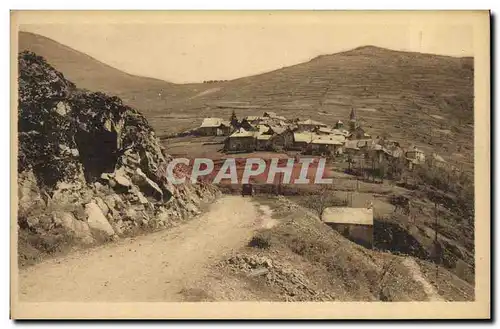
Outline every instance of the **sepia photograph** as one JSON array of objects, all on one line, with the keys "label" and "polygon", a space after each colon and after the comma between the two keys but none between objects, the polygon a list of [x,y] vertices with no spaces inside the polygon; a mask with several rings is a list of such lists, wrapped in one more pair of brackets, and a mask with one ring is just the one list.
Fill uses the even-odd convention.
[{"label": "sepia photograph", "polygon": [[11,142],[11,317],[16,318],[478,318],[490,318],[490,15],[489,11],[231,11],[225,12],[177,11],[11,11]]}]

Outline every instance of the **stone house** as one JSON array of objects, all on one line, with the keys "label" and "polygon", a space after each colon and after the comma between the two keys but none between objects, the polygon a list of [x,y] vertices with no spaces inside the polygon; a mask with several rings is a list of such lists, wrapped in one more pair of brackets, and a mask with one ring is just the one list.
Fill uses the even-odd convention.
[{"label": "stone house", "polygon": [[322,127],[326,128],[327,126],[326,124],[316,121],[309,119],[306,120],[297,122],[298,130],[301,132],[312,131],[320,127]]},{"label": "stone house", "polygon": [[408,168],[411,170],[416,166],[414,165],[419,165],[425,163],[425,154],[422,150],[418,149],[415,145],[413,147],[406,151],[405,154],[405,158],[407,161]]},{"label": "stone house", "polygon": [[247,131],[241,128],[235,132],[228,137],[225,142],[225,150],[229,152],[252,152],[256,150],[256,137],[258,134],[257,132]]},{"label": "stone house", "polygon": [[207,136],[220,136],[229,135],[231,131],[231,123],[220,118],[204,118],[203,122],[197,130],[200,135]]},{"label": "stone house", "polygon": [[293,135],[293,143],[291,149],[295,150],[306,151],[309,145],[312,141],[315,136],[313,133],[303,132],[294,132]]},{"label": "stone house", "polygon": [[361,153],[361,149],[358,146],[358,141],[354,140],[346,140],[344,144],[344,148],[343,149],[344,153],[348,154],[349,155],[357,155]]},{"label": "stone house", "polygon": [[337,231],[352,241],[369,248],[373,247],[373,208],[360,208],[338,207],[330,207],[325,209],[322,218],[323,222]]},{"label": "stone house", "polygon": [[271,128],[274,133],[273,138],[272,136],[271,142],[273,149],[281,149],[285,150],[289,149],[293,147],[294,139],[294,134],[288,127],[274,126],[269,127]]},{"label": "stone house", "polygon": [[256,138],[256,150],[263,151],[271,151],[273,150],[273,146],[271,140],[273,136],[274,135],[266,134],[259,134]]},{"label": "stone house", "polygon": [[318,154],[335,155],[343,153],[342,145],[344,144],[345,140],[344,136],[330,135],[318,135],[310,142],[310,147],[312,154]]}]

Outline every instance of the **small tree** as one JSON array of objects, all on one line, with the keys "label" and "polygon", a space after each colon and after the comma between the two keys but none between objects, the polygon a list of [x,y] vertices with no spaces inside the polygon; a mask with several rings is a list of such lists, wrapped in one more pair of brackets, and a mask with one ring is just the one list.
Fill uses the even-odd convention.
[{"label": "small tree", "polygon": [[322,221],[323,215],[326,208],[334,206],[347,206],[347,200],[341,200],[334,196],[334,189],[329,185],[322,185],[319,190],[319,193],[310,194],[310,195],[306,197],[305,202],[307,207],[315,212]]},{"label": "small tree", "polygon": [[395,180],[400,180],[406,168],[406,166],[404,158],[400,157],[397,158],[393,158],[389,161],[388,162],[387,175],[390,179]]},{"label": "small tree", "polygon": [[397,257],[393,257],[392,260],[384,262],[381,273],[379,277],[378,288],[378,296],[379,300],[386,301],[388,300],[388,297],[384,291],[386,287],[390,285],[391,282],[386,282],[385,278],[390,275],[394,268],[397,262],[401,260]]},{"label": "small tree", "polygon": [[233,127],[237,128],[238,126],[238,120],[234,110],[233,110],[230,118],[230,122]]}]

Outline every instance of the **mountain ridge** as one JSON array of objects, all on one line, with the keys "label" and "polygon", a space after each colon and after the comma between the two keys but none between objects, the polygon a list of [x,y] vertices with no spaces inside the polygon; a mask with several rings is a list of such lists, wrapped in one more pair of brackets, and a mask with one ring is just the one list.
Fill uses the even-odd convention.
[{"label": "mountain ridge", "polygon": [[[383,52],[387,54],[416,54],[441,57],[446,58],[455,58],[469,60],[473,60],[473,56],[455,56],[402,50],[387,48],[368,44],[345,50],[334,53],[328,53],[317,55],[309,60],[263,72],[257,73],[251,75],[225,80],[222,82],[228,82],[274,72],[286,68],[310,62],[321,58],[343,54],[351,54],[368,51],[375,52]],[[26,31],[19,31],[20,41],[27,38],[42,38],[51,43],[56,44],[68,51],[72,52],[76,52],[84,55],[90,59],[96,61],[109,68],[120,71],[129,76],[134,77],[144,78],[175,85],[189,85],[202,83],[204,81],[184,83],[178,83],[167,80],[169,79],[164,79],[140,75],[129,73],[104,62],[82,51],[72,48],[49,37]],[[28,47],[20,45],[19,52]]]},{"label": "mountain ridge", "polygon": [[91,61],[91,57],[58,43],[46,42],[49,38],[20,32],[20,50],[30,50],[42,56],[80,88],[102,91],[120,97],[124,102],[142,112],[160,136],[190,129],[201,123],[203,117],[219,117],[228,118],[234,109],[238,117],[255,114],[259,111],[270,110],[287,117],[306,117],[329,124],[348,117],[351,107],[370,109],[360,113],[360,121],[372,135],[388,134],[404,143],[413,143],[427,151],[440,153],[447,159],[470,165],[474,162],[467,156],[473,149],[474,60],[469,57],[455,57],[393,50],[368,45],[337,53],[318,56],[309,61],[263,73],[227,81],[209,83],[177,84],[128,74],[96,61]]}]

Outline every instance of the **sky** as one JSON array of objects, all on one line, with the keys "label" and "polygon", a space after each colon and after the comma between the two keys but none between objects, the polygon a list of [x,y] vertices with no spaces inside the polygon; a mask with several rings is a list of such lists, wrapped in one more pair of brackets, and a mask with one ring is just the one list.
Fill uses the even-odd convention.
[{"label": "sky", "polygon": [[177,83],[200,82],[206,80],[224,80],[258,74],[307,61],[319,55],[334,53],[365,45],[373,45],[398,50],[413,51],[454,56],[473,56],[473,31],[470,25],[457,23],[425,24],[407,23],[402,20],[362,24],[345,21],[339,22],[301,22],[287,21],[286,25],[265,20],[261,23],[238,22],[234,20],[229,23],[205,22],[146,23],[90,23],[38,24],[21,25],[20,29],[45,36],[89,55],[105,63],[131,74],[152,77]]}]

